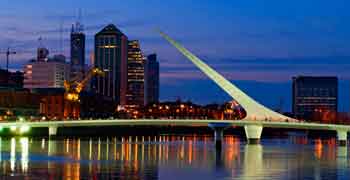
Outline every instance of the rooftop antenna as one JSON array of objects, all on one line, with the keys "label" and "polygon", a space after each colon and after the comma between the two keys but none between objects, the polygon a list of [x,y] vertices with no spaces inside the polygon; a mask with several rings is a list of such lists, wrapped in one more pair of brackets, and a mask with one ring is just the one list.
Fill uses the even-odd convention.
[{"label": "rooftop antenna", "polygon": [[76,25],[77,27],[76,28],[77,32],[82,32],[83,31],[82,18],[82,12],[81,8],[79,8],[78,13],[78,19]]},{"label": "rooftop antenna", "polygon": [[43,44],[43,38],[41,36],[38,38],[39,48],[43,48],[44,47]]}]

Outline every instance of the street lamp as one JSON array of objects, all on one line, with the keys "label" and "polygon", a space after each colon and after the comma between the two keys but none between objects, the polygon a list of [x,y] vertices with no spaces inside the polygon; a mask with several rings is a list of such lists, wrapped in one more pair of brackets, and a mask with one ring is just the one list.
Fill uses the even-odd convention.
[{"label": "street lamp", "polygon": [[21,122],[24,122],[25,120],[25,118],[24,117],[20,117],[17,119]]}]

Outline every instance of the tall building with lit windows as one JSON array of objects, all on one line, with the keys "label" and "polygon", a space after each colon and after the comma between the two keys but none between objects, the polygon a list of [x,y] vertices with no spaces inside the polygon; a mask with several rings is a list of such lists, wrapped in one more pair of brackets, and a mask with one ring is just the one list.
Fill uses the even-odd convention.
[{"label": "tall building with lit windows", "polygon": [[139,41],[135,40],[133,40],[128,42],[128,81],[127,86],[128,84],[127,99],[127,104],[130,108],[137,107],[142,107],[144,104],[144,66],[145,58],[140,48],[140,46]]},{"label": "tall building with lit windows", "polygon": [[145,105],[147,105],[151,103],[157,103],[159,100],[159,64],[157,60],[157,56],[156,54],[152,54],[148,56],[147,57],[145,64]]},{"label": "tall building with lit windows", "polygon": [[292,105],[294,117],[307,120],[324,121],[329,121],[334,119],[338,109],[338,77],[321,77],[301,76],[293,77],[293,99]]},{"label": "tall building with lit windows", "polygon": [[71,63],[70,61],[71,70],[70,79],[75,80],[79,80],[83,79],[84,74],[85,58],[85,35],[83,32],[83,25],[78,22],[72,25],[72,27],[70,37],[70,49]]},{"label": "tall building with lit windows", "polygon": [[127,79],[127,70],[128,44],[128,40],[127,36],[122,33],[115,25],[110,24],[105,27],[99,32],[95,36],[95,59],[94,63],[95,67],[102,69],[106,71],[105,77],[97,77],[93,88],[95,88],[97,93],[104,96],[111,97],[117,104],[122,105],[126,105]]}]

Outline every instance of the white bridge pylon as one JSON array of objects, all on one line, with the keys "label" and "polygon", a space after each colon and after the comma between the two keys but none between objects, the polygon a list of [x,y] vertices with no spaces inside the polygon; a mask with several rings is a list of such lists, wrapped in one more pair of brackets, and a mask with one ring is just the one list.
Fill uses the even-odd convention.
[{"label": "white bridge pylon", "polygon": [[194,64],[205,74],[234,99],[245,109],[247,116],[242,120],[251,120],[264,121],[268,120],[275,121],[299,121],[276,112],[264,106],[253,99],[246,94],[236,86],[232,83],[226,79],[220,74],[212,68],[181,45],[164,33],[160,32],[161,36],[165,38],[166,40],[176,48],[186,57]]}]

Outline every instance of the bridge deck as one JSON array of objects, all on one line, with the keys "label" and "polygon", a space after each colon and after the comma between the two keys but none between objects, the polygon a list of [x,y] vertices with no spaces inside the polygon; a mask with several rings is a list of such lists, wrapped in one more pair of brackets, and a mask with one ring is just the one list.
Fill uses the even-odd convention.
[{"label": "bridge deck", "polygon": [[21,127],[19,126],[40,127],[82,127],[105,126],[187,126],[191,127],[200,126],[209,126],[209,124],[213,124],[218,123],[223,124],[227,124],[227,126],[237,126],[256,125],[260,125],[264,127],[276,128],[299,129],[325,130],[339,130],[350,131],[350,125],[321,124],[319,123],[297,122],[285,122],[263,121],[235,120],[201,120],[185,119],[181,120],[177,119],[140,119],[136,120],[126,119],[100,120],[99,119],[95,120],[83,120],[61,121],[56,121],[34,122],[4,122],[0,123],[1,128],[8,128],[12,126]]}]

